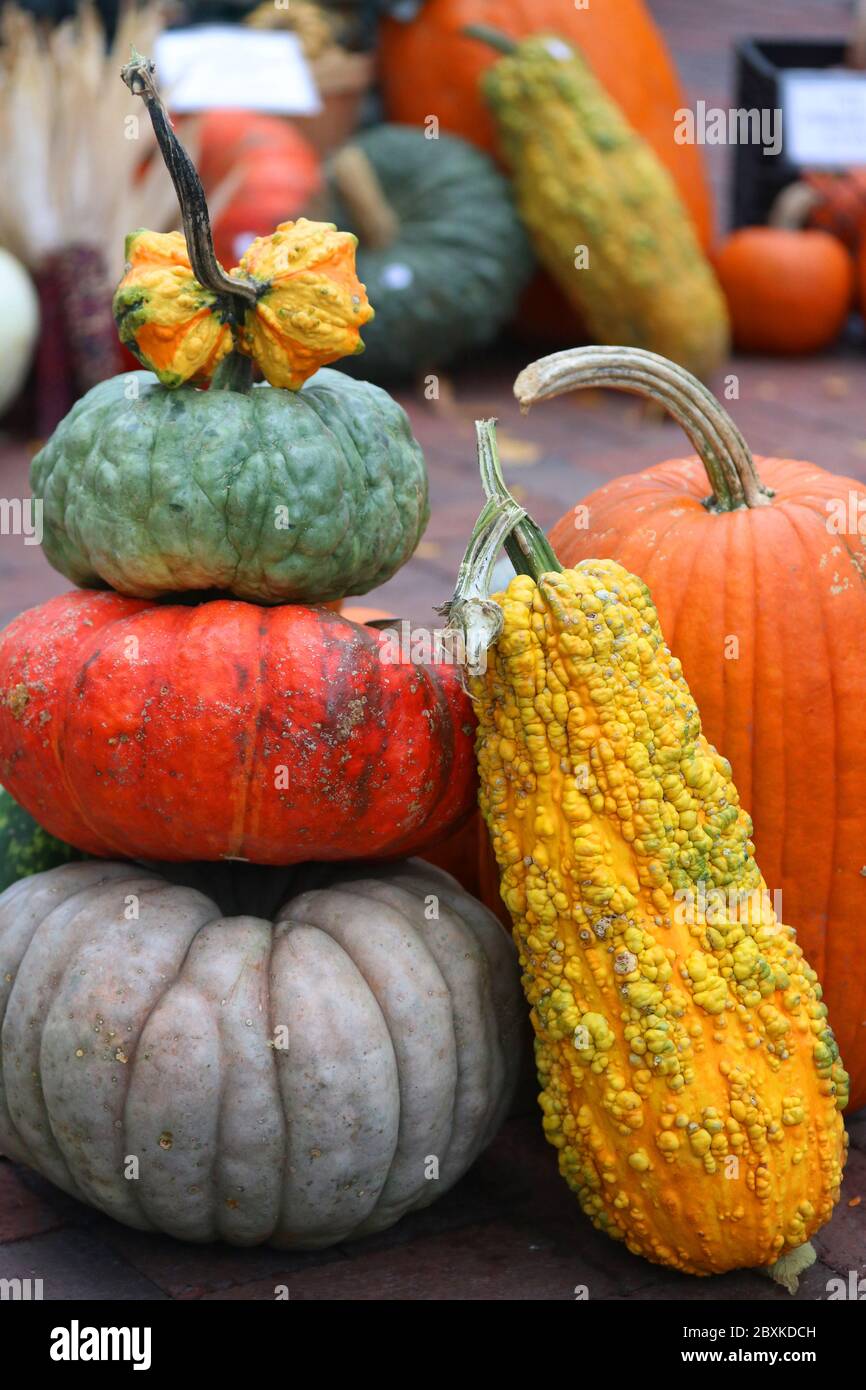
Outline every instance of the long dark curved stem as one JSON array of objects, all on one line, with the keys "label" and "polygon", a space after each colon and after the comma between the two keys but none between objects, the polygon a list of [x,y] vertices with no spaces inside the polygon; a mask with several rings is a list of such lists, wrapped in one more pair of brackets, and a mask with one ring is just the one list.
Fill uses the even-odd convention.
[{"label": "long dark curved stem", "polygon": [[192,161],[172,128],[169,117],[154,80],[155,64],[133,50],[132,60],[121,69],[122,78],[132,94],[141,97],[147,109],[161,153],[176,191],[182,215],[184,232],[193,273],[200,284],[241,307],[256,303],[258,295],[253,281],[227,276],[216,259],[204,188]]}]

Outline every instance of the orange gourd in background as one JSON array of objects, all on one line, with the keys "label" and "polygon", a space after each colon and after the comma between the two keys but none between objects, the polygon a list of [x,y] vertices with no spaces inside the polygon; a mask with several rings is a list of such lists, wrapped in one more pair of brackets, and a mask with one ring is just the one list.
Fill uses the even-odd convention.
[{"label": "orange gourd in background", "polygon": [[227,267],[235,265],[254,236],[265,235],[281,222],[294,218],[307,207],[322,185],[319,158],[304,136],[287,120],[242,110],[211,110],[201,118],[199,172],[206,190],[211,193],[235,168],[240,170],[240,184],[214,222],[213,231],[217,258]]}]

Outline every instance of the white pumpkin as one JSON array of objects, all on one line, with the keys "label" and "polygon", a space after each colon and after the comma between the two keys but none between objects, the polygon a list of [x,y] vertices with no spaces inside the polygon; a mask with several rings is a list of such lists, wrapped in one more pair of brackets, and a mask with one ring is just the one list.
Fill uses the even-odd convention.
[{"label": "white pumpkin", "polygon": [[39,305],[36,291],[27,269],[9,252],[0,247],[0,321],[3,325],[3,331],[0,335],[0,417],[15,399],[24,383],[32,361],[39,330]]},{"label": "white pumpkin", "polygon": [[416,860],[389,865],[321,867],[298,871],[252,869],[227,883],[224,865],[170,866],[172,874],[262,913],[277,896],[282,905],[273,915],[227,915],[198,888],[170,883],[156,869],[101,861],[69,864],[17,882],[0,897],[0,1152],[31,1166],[65,1190],[129,1225],[190,1240],[316,1248],[383,1229],[411,1210],[428,1205],[461,1177],[498,1128],[509,1107],[521,1058],[524,1022],[515,949],[498,921],[442,871]]}]

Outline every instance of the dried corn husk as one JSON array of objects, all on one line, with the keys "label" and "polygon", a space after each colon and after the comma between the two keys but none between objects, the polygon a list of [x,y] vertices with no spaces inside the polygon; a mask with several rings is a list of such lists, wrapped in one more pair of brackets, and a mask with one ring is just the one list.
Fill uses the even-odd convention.
[{"label": "dried corn husk", "polygon": [[[125,234],[143,224],[155,230],[170,230],[181,225],[175,192],[161,158],[150,159],[142,173],[142,164],[156,148],[152,129],[118,74],[133,45],[140,51],[150,51],[163,22],[159,5],[151,3],[125,5],[112,46],[106,51],[104,30],[93,5],[84,0],[77,16],[49,30],[12,4],[0,11],[0,163],[0,243],[35,271],[70,245],[101,249],[111,287],[122,277]],[[196,124],[186,127],[183,137],[191,155],[196,159]],[[213,213],[232,191],[221,188],[211,202]]]}]

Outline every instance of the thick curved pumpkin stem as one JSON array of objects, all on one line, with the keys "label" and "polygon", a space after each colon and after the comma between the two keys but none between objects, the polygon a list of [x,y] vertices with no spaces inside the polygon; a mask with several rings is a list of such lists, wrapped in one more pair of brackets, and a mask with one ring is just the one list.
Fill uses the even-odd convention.
[{"label": "thick curved pumpkin stem", "polygon": [[705,503],[709,510],[723,511],[768,505],[773,492],[762,484],[743,436],[715,396],[689,372],[660,355],[642,349],[614,346],[590,346],[557,352],[534,362],[521,372],[514,383],[514,393],[525,414],[534,403],[572,390],[611,387],[659,402],[682,427],[703,463],[712,487],[712,495]]},{"label": "thick curved pumpkin stem", "polygon": [[161,153],[176,191],[182,214],[184,233],[192,269],[199,283],[225,299],[227,308],[237,305],[235,317],[240,321],[247,306],[256,304],[259,291],[251,280],[227,275],[216,258],[205,193],[195,166],[174,131],[154,79],[155,63],[133,50],[131,61],[120,70],[122,78],[132,94],[141,97],[147,109]]}]

